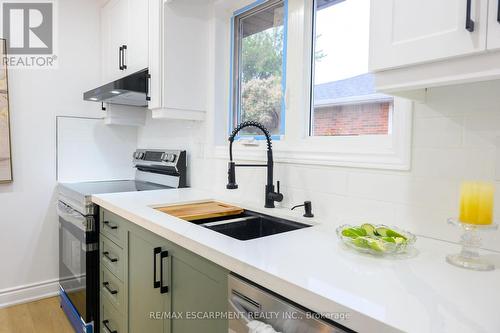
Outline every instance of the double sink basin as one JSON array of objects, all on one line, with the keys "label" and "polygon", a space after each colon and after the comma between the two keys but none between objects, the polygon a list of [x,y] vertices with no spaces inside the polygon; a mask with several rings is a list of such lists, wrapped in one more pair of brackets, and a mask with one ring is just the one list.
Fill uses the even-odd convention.
[{"label": "double sink basin", "polygon": [[311,225],[309,225],[271,216],[251,211],[245,210],[241,214],[229,216],[203,219],[194,221],[191,222],[211,230],[242,241],[260,238],[304,228],[311,227]]}]

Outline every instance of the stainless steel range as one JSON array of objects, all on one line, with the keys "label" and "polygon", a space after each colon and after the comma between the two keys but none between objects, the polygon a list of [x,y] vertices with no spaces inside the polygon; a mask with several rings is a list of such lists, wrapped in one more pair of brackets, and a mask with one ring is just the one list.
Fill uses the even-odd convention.
[{"label": "stainless steel range", "polygon": [[61,305],[68,317],[76,332],[99,332],[99,254],[98,250],[99,218],[98,206],[92,203],[91,196],[95,194],[156,190],[186,187],[186,151],[176,150],[138,149],[133,153],[133,164],[136,170],[134,179],[110,181],[67,183],[60,183],[58,187],[59,200],[57,207],[59,218],[59,261],[60,295]]}]

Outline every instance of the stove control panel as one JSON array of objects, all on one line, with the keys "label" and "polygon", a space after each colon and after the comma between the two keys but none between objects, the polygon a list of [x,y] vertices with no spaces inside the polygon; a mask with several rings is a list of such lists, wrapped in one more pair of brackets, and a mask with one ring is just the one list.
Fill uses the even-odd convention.
[{"label": "stove control panel", "polygon": [[186,161],[186,151],[178,150],[145,149],[137,149],[133,154],[133,162],[135,167],[138,168],[152,167],[157,168],[180,168],[185,167]]}]

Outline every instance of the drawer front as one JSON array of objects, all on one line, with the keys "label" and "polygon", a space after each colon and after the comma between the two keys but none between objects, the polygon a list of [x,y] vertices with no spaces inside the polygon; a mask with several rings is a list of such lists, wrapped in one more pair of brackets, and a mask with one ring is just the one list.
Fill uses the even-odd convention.
[{"label": "drawer front", "polygon": [[125,333],[124,326],[125,328],[123,317],[110,302],[103,298],[102,302],[101,311],[101,321],[100,325],[101,329],[101,333]]},{"label": "drawer front", "polygon": [[123,247],[125,243],[126,232],[125,227],[126,221],[114,214],[109,212],[110,211],[103,210],[101,217],[100,226],[100,232],[109,238],[121,247]]},{"label": "drawer front", "polygon": [[108,238],[102,234],[100,237],[100,262],[107,268],[117,277],[123,282],[123,274],[124,264],[125,258],[123,249],[121,248]]},{"label": "drawer front", "polygon": [[124,284],[117,278],[103,265],[101,266],[100,292],[103,300],[105,299],[115,306],[118,311],[123,314],[125,307],[125,291]]}]

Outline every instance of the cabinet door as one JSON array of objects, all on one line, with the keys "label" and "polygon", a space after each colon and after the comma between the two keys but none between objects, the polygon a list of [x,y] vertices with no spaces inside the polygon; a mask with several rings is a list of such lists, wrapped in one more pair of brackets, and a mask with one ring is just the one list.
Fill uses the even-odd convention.
[{"label": "cabinet door", "polygon": [[163,0],[149,0],[148,33],[148,65],[150,77],[149,93],[150,99],[148,103],[148,109],[152,110],[161,108],[163,104],[162,103],[163,94],[162,93],[163,77],[162,73],[163,63],[162,55],[163,57],[163,15],[164,9],[163,4]]},{"label": "cabinet door", "polygon": [[161,333],[165,332],[166,320],[162,316],[169,311],[169,293],[161,293],[158,285],[153,282],[160,280],[160,269],[161,255],[154,250],[162,245],[152,237],[146,237],[142,234],[129,232],[128,253],[129,262],[128,267],[128,311],[129,333],[140,333],[144,332],[153,333]]},{"label": "cabinet door", "polygon": [[116,79],[124,75],[124,71],[120,67],[120,47],[126,44],[128,27],[127,23],[128,9],[128,0],[111,0],[101,9],[101,21],[102,53],[102,78],[105,83]]},{"label": "cabinet door", "polygon": [[193,0],[166,2],[164,6],[162,55],[163,67],[162,87],[163,91],[163,107],[171,110],[192,111],[205,111],[207,107],[206,102],[206,84],[208,76],[209,38],[208,13],[210,13],[210,2]]},{"label": "cabinet door", "polygon": [[125,54],[125,64],[127,67],[126,72],[130,74],[148,67],[148,20],[149,0],[128,0],[129,12],[127,25],[128,31]]},{"label": "cabinet door", "polygon": [[[370,69],[374,71],[381,70],[437,60],[484,51],[486,47],[486,36],[488,1],[484,0],[376,0],[371,0],[370,35]],[[474,28],[466,29],[466,24],[468,4],[470,4],[470,18],[474,23]]]},{"label": "cabinet door", "polygon": [[182,319],[175,318],[171,320],[171,332],[194,333],[204,332],[205,333],[219,333],[228,331],[227,320],[223,319],[215,320],[204,317],[213,314],[220,313],[224,314],[227,310],[227,272],[218,266],[203,259],[191,253],[183,251],[181,256],[177,251],[172,258],[172,267],[171,280],[172,290],[171,302],[172,313],[183,313]]},{"label": "cabinet door", "polygon": [[490,50],[496,50],[500,49],[500,0],[489,0],[489,12],[488,27],[488,31],[487,48]]}]

